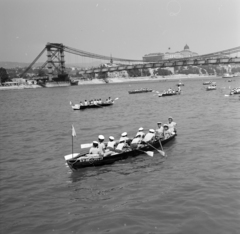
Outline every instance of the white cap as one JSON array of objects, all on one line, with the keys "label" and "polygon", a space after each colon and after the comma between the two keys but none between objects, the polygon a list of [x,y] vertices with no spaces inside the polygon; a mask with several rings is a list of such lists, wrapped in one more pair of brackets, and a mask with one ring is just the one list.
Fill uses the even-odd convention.
[{"label": "white cap", "polygon": [[173,121],[173,118],[171,116],[167,119],[172,119]]},{"label": "white cap", "polygon": [[114,140],[114,137],[112,136],[109,137],[110,140]]},{"label": "white cap", "polygon": [[168,127],[168,128],[170,127],[166,124],[164,124],[163,127]]},{"label": "white cap", "polygon": [[98,142],[97,141],[93,141],[93,144],[98,144]]},{"label": "white cap", "polygon": [[125,132],[120,135],[123,137],[127,136],[127,132]]},{"label": "white cap", "polygon": [[149,132],[154,133],[155,133],[155,130],[153,129],[149,129]]},{"label": "white cap", "polygon": [[143,131],[144,130],[142,126],[141,128],[140,126],[139,131]]},{"label": "white cap", "polygon": [[157,122],[157,124],[162,124],[162,122]]},{"label": "white cap", "polygon": [[104,136],[102,135],[100,135],[99,134],[98,139],[103,140],[104,140]]}]

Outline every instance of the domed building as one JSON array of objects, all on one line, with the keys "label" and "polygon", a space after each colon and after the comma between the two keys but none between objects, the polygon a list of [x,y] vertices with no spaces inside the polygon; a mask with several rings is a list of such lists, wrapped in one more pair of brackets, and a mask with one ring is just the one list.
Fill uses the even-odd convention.
[{"label": "domed building", "polygon": [[163,59],[171,59],[190,57],[198,56],[199,55],[195,52],[190,51],[190,49],[188,45],[187,44],[183,47],[185,48],[181,51],[178,51],[173,53],[167,52],[165,53]]}]

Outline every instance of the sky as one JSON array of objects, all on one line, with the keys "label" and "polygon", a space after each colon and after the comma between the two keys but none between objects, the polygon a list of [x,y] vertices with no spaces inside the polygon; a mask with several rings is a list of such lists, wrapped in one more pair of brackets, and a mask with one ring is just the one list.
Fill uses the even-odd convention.
[{"label": "sky", "polygon": [[[48,42],[55,43],[62,43],[67,46],[97,54],[127,59],[141,59],[145,54],[161,52],[160,53],[181,51],[187,43],[191,51],[200,54],[206,54],[240,46],[240,0],[0,0],[0,61],[19,62],[32,62],[43,49]],[[73,60],[68,62],[81,62],[82,58],[66,57]],[[46,53],[40,57],[40,62],[46,61]]]}]

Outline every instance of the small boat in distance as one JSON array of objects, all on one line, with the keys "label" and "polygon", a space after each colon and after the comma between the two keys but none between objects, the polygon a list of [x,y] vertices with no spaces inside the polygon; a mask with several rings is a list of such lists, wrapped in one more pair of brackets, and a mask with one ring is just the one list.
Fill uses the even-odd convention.
[{"label": "small boat in distance", "polygon": [[129,91],[128,90],[129,94],[133,94],[140,93],[152,92],[154,90],[145,88],[143,89],[135,90]]},{"label": "small boat in distance", "polygon": [[158,97],[171,96],[176,95],[180,95],[181,93],[182,92],[176,91],[171,93],[166,93],[158,94]]},{"label": "small boat in distance", "polygon": [[82,110],[92,108],[100,108],[104,107],[111,106],[115,103],[113,102],[104,102],[100,104],[83,105],[77,104],[72,104],[70,101],[70,104],[73,110]]},{"label": "small boat in distance", "polygon": [[213,82],[209,81],[205,81],[204,83],[203,81],[203,85],[209,85]]},{"label": "small boat in distance", "polygon": [[207,90],[205,91],[216,90],[216,85],[211,85],[207,87],[206,89]]},{"label": "small boat in distance", "polygon": [[225,73],[222,78],[232,78],[235,77],[231,74],[227,73]]}]

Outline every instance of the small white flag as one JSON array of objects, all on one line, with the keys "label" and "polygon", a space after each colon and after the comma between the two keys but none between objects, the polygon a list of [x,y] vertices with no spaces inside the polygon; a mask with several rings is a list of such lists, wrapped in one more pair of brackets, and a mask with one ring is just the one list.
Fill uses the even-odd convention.
[{"label": "small white flag", "polygon": [[72,136],[75,137],[76,137],[76,132],[73,125],[72,126]]}]

